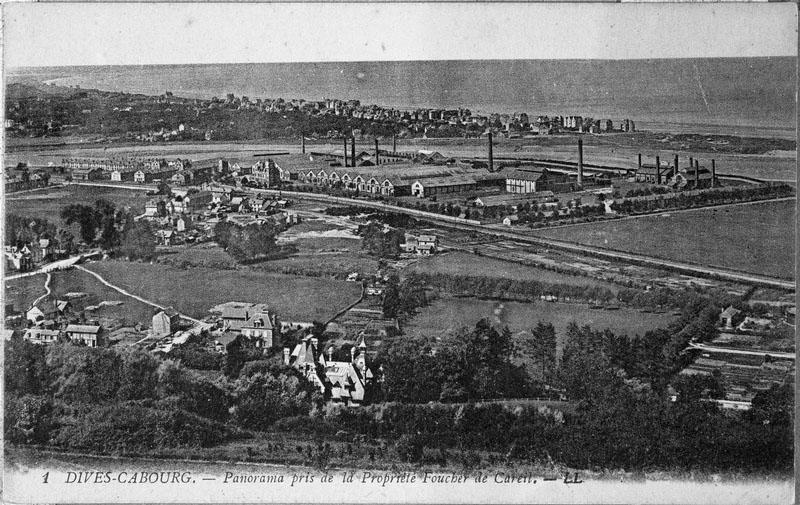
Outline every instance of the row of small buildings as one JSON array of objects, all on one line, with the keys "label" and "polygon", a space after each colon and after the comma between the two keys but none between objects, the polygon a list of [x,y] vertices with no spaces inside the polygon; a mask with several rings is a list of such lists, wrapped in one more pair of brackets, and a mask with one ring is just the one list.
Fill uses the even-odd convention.
[{"label": "row of small buildings", "polygon": [[98,325],[88,324],[69,324],[63,329],[49,328],[42,326],[37,326],[26,329],[23,338],[31,343],[41,345],[47,345],[57,343],[62,339],[66,339],[70,341],[82,343],[88,347],[94,348],[102,345],[102,327]]},{"label": "row of small buildings", "polygon": [[79,181],[87,181],[110,180],[114,182],[130,182],[142,184],[162,181],[177,185],[198,184],[210,180],[214,171],[214,166],[194,167],[189,159],[166,160],[162,158],[154,159],[127,159],[103,158],[101,159],[62,159],[63,168],[69,169],[72,180]]},{"label": "row of small buildings", "polygon": [[146,170],[154,170],[168,166],[180,170],[191,166],[191,161],[183,159],[167,160],[163,158],[146,158],[112,157],[110,158],[66,158],[62,159],[62,166],[71,170],[82,169],[98,169],[106,172],[110,172],[118,170],[128,170],[133,171],[141,169]]}]

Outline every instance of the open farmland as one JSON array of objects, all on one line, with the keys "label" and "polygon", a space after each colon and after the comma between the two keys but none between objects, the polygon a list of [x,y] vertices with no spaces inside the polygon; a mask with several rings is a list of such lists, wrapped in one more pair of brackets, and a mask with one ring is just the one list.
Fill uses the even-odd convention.
[{"label": "open farmland", "polygon": [[556,330],[560,350],[563,335],[569,323],[574,322],[581,326],[588,325],[594,329],[602,330],[607,328],[618,334],[641,335],[650,330],[667,326],[676,317],[668,314],[642,313],[635,309],[623,308],[614,311],[590,309],[587,304],[578,304],[551,302],[526,303],[487,301],[470,298],[445,297],[434,301],[430,306],[421,309],[404,329],[406,334],[433,337],[465,326],[472,327],[482,318],[487,318],[496,325],[507,326],[514,333],[528,330],[536,325],[538,321],[551,322]]},{"label": "open farmland", "polygon": [[422,258],[408,266],[403,272],[439,273],[464,276],[480,276],[511,279],[523,281],[535,281],[558,284],[559,283],[571,285],[589,285],[607,288],[616,294],[618,287],[613,284],[586,277],[575,276],[516,263],[476,255],[464,252],[451,252]]},{"label": "open farmland", "polygon": [[94,205],[96,200],[103,199],[110,201],[118,208],[129,206],[136,215],[141,214],[148,199],[145,191],[106,187],[69,185],[65,187],[55,187],[45,190],[22,194],[16,196],[10,195],[5,199],[6,204],[5,213],[46,219],[55,224],[60,223],[60,214],[62,209],[72,204]]},{"label": "open farmland", "polygon": [[342,308],[357,299],[360,294],[360,285],[324,278],[311,278],[251,270],[220,270],[200,267],[184,269],[158,264],[134,263],[115,261],[104,261],[87,265],[88,268],[104,277],[107,281],[140,296],[164,305],[172,305],[179,311],[193,317],[201,318],[207,315],[209,308],[228,301],[237,301],[267,303],[283,320],[325,320]]},{"label": "open farmland", "polygon": [[657,257],[715,266],[788,279],[794,279],[795,199],[777,202],[768,202],[719,208],[709,208],[678,212],[666,212],[662,214],[600,223],[593,223],[535,232],[546,237]]}]

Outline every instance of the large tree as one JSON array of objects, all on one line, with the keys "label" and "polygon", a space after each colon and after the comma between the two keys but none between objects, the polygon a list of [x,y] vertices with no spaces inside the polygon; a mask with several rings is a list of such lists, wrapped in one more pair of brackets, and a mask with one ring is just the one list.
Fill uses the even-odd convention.
[{"label": "large tree", "polygon": [[132,259],[137,259],[152,260],[156,255],[156,239],[147,221],[141,220],[127,227],[118,250],[123,255]]}]

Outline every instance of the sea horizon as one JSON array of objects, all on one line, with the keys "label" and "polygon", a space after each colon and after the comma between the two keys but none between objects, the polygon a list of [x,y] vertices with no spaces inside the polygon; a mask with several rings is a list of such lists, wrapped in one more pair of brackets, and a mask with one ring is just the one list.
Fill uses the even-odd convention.
[{"label": "sea horizon", "polygon": [[46,67],[19,67],[7,69],[7,84],[31,79],[59,85],[157,96],[169,91],[180,97],[208,99],[232,93],[238,96],[314,100],[329,98],[360,100],[362,104],[405,109],[432,108],[466,108],[480,114],[525,112],[530,115],[579,115],[618,120],[629,118],[635,121],[638,128],[662,131],[794,138],[796,126],[796,58],[782,57],[698,58],[519,60],[418,60],[398,61],[105,65]]}]

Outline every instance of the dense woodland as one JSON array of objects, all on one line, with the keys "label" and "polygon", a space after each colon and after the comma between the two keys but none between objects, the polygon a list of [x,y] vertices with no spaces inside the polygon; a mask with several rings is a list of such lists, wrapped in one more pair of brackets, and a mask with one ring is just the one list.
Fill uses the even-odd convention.
[{"label": "dense woodland", "polygon": [[[716,378],[675,378],[675,373],[693,358],[682,352],[690,338],[714,338],[717,306],[698,298],[672,326],[634,338],[574,325],[568,328],[562,358],[557,361],[555,331],[547,321],[531,327],[532,340],[514,344],[507,329],[493,327],[485,320],[442,339],[395,337],[380,350],[373,366],[385,370],[383,389],[373,395],[373,405],[356,409],[323,405],[321,395],[292,369],[282,366],[278,350],[269,358],[247,349],[229,349],[228,355],[209,362],[187,353],[165,360],[138,350],[93,349],[67,343],[39,347],[15,337],[5,348],[6,385],[5,437],[12,444],[36,444],[101,453],[150,454],[165,450],[213,447],[242,437],[258,439],[263,434],[311,435],[318,440],[333,440],[347,432],[381,448],[378,461],[471,466],[513,462],[535,464],[549,461],[586,469],[752,470],[789,471],[792,465],[793,391],[791,386],[776,387],[756,397],[751,412],[727,413],[703,399],[721,394]],[[545,394],[560,390],[570,401],[556,410],[512,400]],[[522,353],[541,367],[541,373],[532,377],[514,358]],[[219,370],[214,379],[196,372],[192,367]],[[508,398],[507,403],[475,404],[478,400]],[[307,463],[313,465],[317,449],[308,448]],[[677,394],[677,402],[669,401],[669,384]],[[283,457],[277,447],[271,457]]]}]

